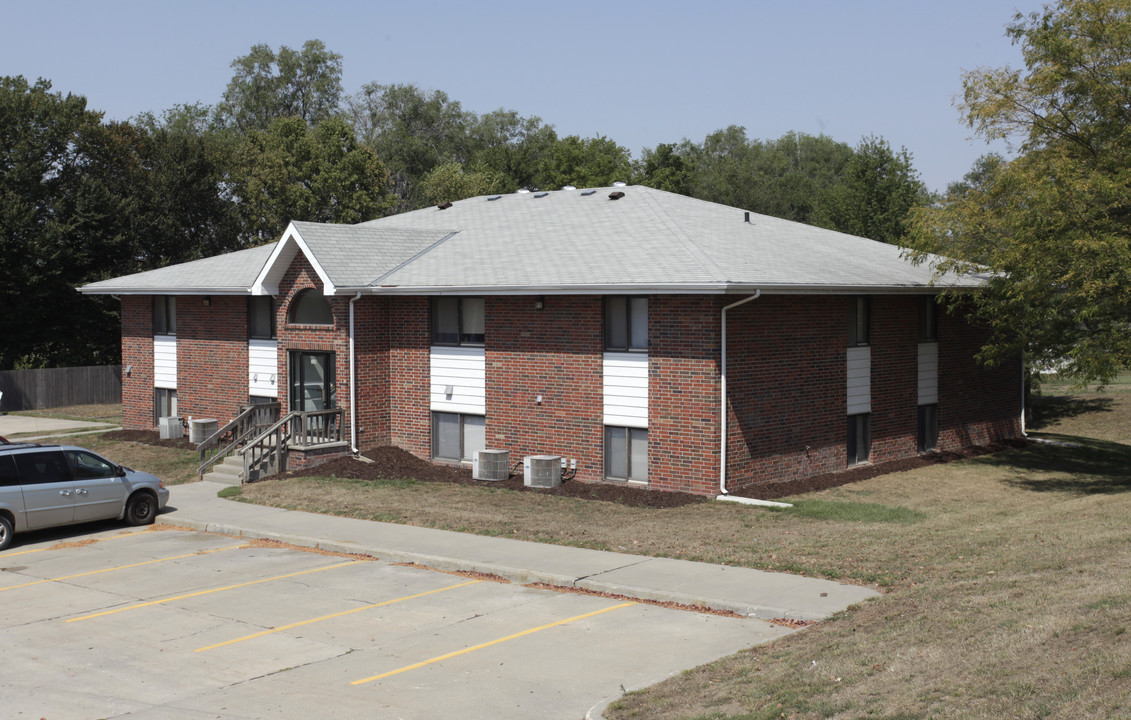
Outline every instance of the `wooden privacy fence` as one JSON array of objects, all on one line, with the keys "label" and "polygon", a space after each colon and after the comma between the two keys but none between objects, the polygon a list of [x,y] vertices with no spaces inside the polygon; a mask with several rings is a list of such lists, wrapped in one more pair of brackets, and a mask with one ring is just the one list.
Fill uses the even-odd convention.
[{"label": "wooden privacy fence", "polygon": [[0,411],[34,410],[88,404],[121,403],[121,365],[0,371]]}]

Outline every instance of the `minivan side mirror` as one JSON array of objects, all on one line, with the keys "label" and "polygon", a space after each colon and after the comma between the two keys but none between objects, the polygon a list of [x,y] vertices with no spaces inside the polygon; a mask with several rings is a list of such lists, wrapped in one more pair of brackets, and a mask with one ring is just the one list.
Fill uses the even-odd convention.
[{"label": "minivan side mirror", "polygon": [[127,473],[125,467],[118,465],[120,466],[116,466],[116,470],[115,474],[119,477],[125,477]]}]

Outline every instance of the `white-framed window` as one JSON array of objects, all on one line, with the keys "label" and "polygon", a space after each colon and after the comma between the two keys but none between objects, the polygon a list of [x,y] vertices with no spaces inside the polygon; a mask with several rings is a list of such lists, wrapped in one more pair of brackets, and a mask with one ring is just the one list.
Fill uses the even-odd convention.
[{"label": "white-framed window", "polygon": [[849,466],[868,462],[870,458],[870,412],[847,416],[847,461]]},{"label": "white-framed window", "polygon": [[480,297],[434,297],[431,303],[431,340],[433,345],[442,346],[482,346],[485,341],[485,299]]},{"label": "white-framed window", "polygon": [[177,416],[177,392],[175,389],[161,388],[155,388],[154,415],[154,421],[156,425],[161,417],[166,417]]},{"label": "white-framed window", "polygon": [[485,434],[485,418],[481,416],[442,412],[432,412],[432,453],[434,459],[456,461],[472,461],[475,452],[486,449]]},{"label": "white-framed window", "polygon": [[937,450],[938,442],[938,408],[937,404],[918,405],[918,452],[922,453]]},{"label": "white-framed window", "polygon": [[643,428],[605,426],[605,475],[607,479],[641,482],[648,482],[648,430]]},{"label": "white-framed window", "polygon": [[176,335],[176,298],[173,296],[153,295],[153,335]]},{"label": "white-framed window", "polygon": [[848,322],[847,326],[849,347],[870,345],[870,298],[866,296],[856,296],[849,298],[848,309]]},{"label": "white-framed window", "polygon": [[648,350],[648,297],[639,297],[610,296],[605,298],[604,311],[605,351],[641,352]]}]

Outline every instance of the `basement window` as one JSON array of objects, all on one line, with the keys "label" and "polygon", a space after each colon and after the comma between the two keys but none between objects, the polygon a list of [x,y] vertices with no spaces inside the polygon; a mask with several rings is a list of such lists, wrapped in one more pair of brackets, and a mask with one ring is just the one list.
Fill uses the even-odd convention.
[{"label": "basement window", "polygon": [[475,452],[485,449],[485,418],[481,416],[441,412],[432,412],[432,457],[437,460],[460,461],[472,461]]},{"label": "basement window", "polygon": [[936,450],[938,445],[938,412],[937,403],[918,406],[918,452],[923,453]]},{"label": "basement window", "polygon": [[605,475],[607,479],[646,483],[648,479],[648,430],[639,428],[605,426]]},{"label": "basement window", "polygon": [[847,416],[847,465],[852,466],[868,462],[870,458],[870,412]]}]

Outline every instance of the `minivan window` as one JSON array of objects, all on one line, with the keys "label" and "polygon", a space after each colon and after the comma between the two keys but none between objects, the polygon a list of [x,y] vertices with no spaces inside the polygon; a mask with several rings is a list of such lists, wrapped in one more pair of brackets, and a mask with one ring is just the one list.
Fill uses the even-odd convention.
[{"label": "minivan window", "polygon": [[116,473],[116,467],[98,456],[88,452],[69,450],[65,452],[70,459],[76,480],[114,477]]},{"label": "minivan window", "polygon": [[61,451],[42,451],[38,452],[19,453],[14,456],[23,484],[30,484],[64,482],[72,481],[72,473],[66,460]]},{"label": "minivan window", "polygon": [[19,485],[19,476],[14,461],[10,455],[0,455],[0,487]]}]

